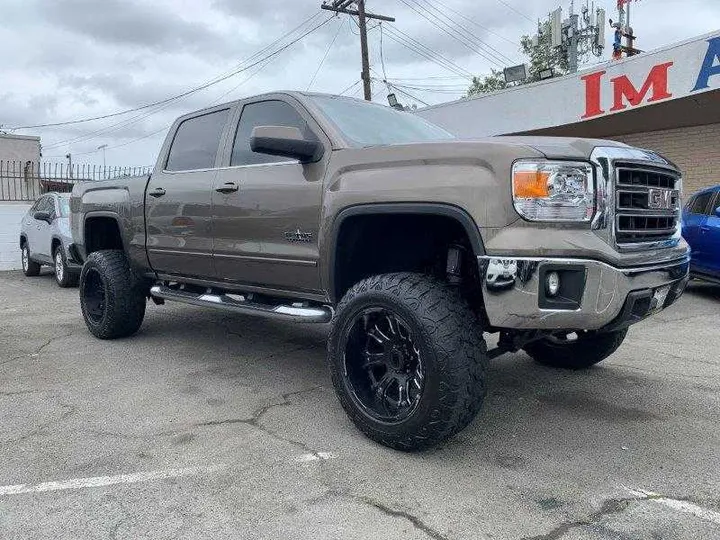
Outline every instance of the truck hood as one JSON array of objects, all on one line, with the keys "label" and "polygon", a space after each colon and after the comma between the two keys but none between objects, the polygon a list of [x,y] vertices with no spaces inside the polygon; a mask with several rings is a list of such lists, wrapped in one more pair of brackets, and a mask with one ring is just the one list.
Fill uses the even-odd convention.
[{"label": "truck hood", "polygon": [[585,160],[589,159],[594,149],[598,147],[626,147],[629,145],[615,141],[603,139],[595,139],[564,137],[532,136],[498,136],[487,140],[492,140],[501,141],[513,144],[520,144],[524,146],[530,147],[540,152],[550,159],[560,158],[569,159],[567,158]]}]

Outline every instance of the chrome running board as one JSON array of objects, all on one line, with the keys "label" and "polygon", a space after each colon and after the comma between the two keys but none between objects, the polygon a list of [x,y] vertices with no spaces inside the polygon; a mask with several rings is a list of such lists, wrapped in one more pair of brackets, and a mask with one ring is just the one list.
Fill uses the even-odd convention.
[{"label": "chrome running board", "polygon": [[248,300],[247,296],[212,292],[201,293],[169,287],[165,285],[155,285],[150,290],[151,297],[206,307],[212,307],[232,312],[298,322],[317,323],[328,323],[332,319],[333,311],[330,306],[311,306],[304,303],[295,303],[290,305],[270,304],[265,304]]}]

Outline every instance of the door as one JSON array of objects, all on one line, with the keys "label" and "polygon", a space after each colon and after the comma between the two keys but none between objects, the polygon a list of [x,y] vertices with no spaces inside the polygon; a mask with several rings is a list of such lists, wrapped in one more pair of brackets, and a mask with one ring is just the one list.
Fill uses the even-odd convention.
[{"label": "door", "polygon": [[272,99],[244,104],[234,137],[228,140],[228,167],[219,170],[213,194],[213,230],[215,242],[214,257],[218,280],[287,291],[318,292],[320,288],[318,236],[322,186],[326,160],[322,159],[316,163],[301,164],[296,160],[252,152],[249,140],[255,126],[282,126],[299,128],[306,138],[320,139],[327,149],[330,143],[320,129],[302,107],[293,101]]},{"label": "door", "polygon": [[704,252],[703,239],[704,230],[706,226],[708,216],[707,213],[715,194],[712,192],[703,192],[694,197],[688,205],[685,211],[684,218],[683,235],[691,248],[691,266],[694,268],[700,268],[706,265],[705,261],[706,255]]},{"label": "door", "polygon": [[706,209],[705,215],[703,223],[699,227],[698,238],[696,244],[701,255],[700,260],[696,262],[699,269],[706,273],[720,275],[720,218],[717,214],[716,211],[720,205],[720,192],[715,192],[715,196]]},{"label": "door", "polygon": [[225,133],[231,110],[227,107],[183,119],[178,123],[170,146],[164,153],[168,157],[160,159],[148,184],[145,197],[146,213],[147,248],[149,260],[152,267],[158,273],[206,279],[212,279],[214,275],[212,256],[213,245],[211,232],[212,210],[212,191],[220,145]]},{"label": "door", "polygon": [[51,225],[46,221],[33,218],[35,212],[47,212],[51,220],[54,215],[54,203],[52,195],[46,195],[37,201],[29,215],[29,224],[27,228],[29,245],[31,258],[39,262],[50,262],[51,230]]}]

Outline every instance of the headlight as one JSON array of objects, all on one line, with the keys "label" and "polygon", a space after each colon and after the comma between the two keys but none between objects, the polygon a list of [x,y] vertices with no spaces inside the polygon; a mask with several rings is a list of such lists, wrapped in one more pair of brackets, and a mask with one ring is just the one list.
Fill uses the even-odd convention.
[{"label": "headlight", "polygon": [[538,160],[523,160],[515,163],[513,167],[513,200],[516,211],[525,218],[532,221],[559,221],[586,222],[591,220],[595,211],[595,195],[592,165],[588,163]]}]

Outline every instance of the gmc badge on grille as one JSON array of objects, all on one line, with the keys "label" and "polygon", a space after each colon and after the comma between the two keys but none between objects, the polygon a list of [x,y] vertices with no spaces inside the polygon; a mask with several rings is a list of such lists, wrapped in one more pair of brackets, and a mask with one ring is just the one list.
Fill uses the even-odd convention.
[{"label": "gmc badge on grille", "polygon": [[648,195],[648,209],[656,209],[669,210],[674,208],[676,199],[673,190],[655,189],[650,188]]}]

